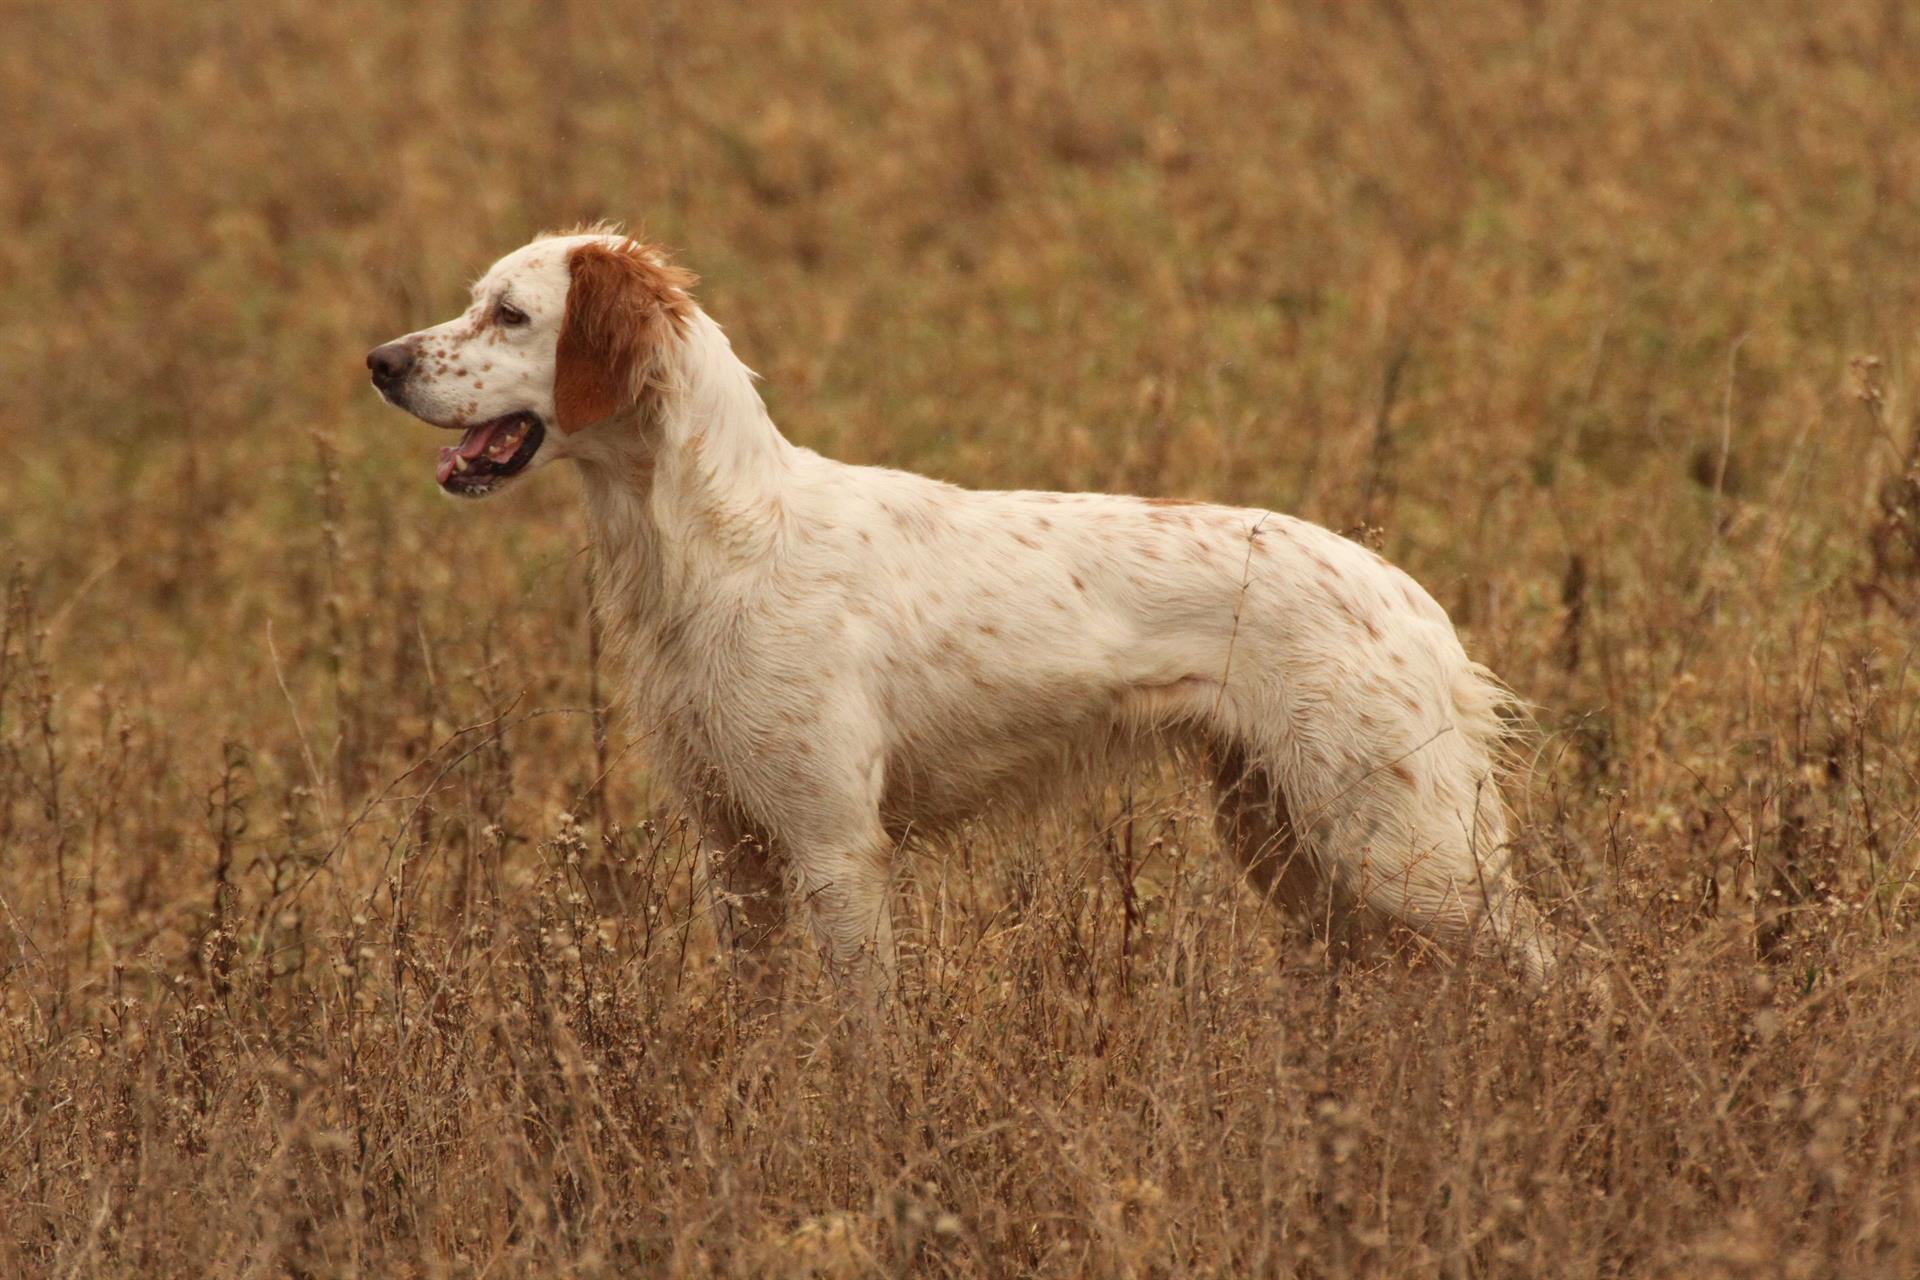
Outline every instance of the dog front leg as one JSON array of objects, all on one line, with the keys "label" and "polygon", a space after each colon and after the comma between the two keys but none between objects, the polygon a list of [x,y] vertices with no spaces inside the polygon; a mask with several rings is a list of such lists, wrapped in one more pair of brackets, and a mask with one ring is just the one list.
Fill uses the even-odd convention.
[{"label": "dog front leg", "polygon": [[878,1004],[892,992],[896,961],[891,917],[890,886],[891,845],[877,829],[871,837],[848,845],[794,849],[791,861],[794,897],[836,978],[849,985],[871,1004]]},{"label": "dog front leg", "polygon": [[701,876],[719,943],[734,964],[736,975],[748,986],[771,995],[776,974],[774,947],[787,917],[787,897],[780,873],[780,856],[772,839],[764,831],[735,820],[723,811],[710,811],[701,818]]}]

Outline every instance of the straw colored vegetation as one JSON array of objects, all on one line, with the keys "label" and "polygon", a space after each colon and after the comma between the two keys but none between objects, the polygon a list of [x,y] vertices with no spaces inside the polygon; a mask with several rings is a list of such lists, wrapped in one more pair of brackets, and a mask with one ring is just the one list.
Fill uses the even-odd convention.
[{"label": "straw colored vegetation", "polygon": [[[1920,13],[1906,0],[1468,4],[989,3],[388,5],[8,4],[0,50],[0,573],[0,1275],[706,1275],[1909,1276],[1920,1274],[1920,674],[1920,464],[1914,434],[1920,298]],[[1457,965],[1395,938],[1343,968],[1232,882],[1196,795],[1155,774],[903,861],[901,997],[883,1026],[850,1024],[804,954],[779,1002],[741,992],[690,889],[692,843],[594,655],[572,478],[556,469],[491,507],[436,496],[430,431],[375,403],[359,363],[366,347],[456,310],[469,276],[540,227],[624,217],[682,251],[793,439],[982,486],[1122,489],[1289,509],[1370,541],[1433,587],[1470,644],[1537,709],[1530,776],[1514,786],[1523,874],[1560,929],[1601,949],[1621,991],[1610,1025],[1564,991],[1527,1001],[1490,964]]]}]

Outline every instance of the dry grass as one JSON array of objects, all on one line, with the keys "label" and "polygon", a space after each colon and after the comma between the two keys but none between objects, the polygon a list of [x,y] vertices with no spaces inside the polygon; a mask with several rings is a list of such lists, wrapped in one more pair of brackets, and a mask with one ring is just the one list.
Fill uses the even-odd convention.
[{"label": "dry grass", "polygon": [[[1040,4],[662,5],[616,17],[589,6],[133,3],[6,7],[0,130],[0,540],[11,574],[0,662],[0,1275],[1063,1274],[1890,1276],[1920,1275],[1920,777],[1920,476],[1912,360],[1920,353],[1920,17],[1905,0],[1476,4]],[[908,938],[901,1009],[882,1031],[843,1027],[809,975],[771,1011],[736,992],[688,895],[688,834],[648,784],[639,725],[600,718],[570,481],[557,474],[484,511],[436,499],[426,431],[375,405],[358,363],[369,344],[450,312],[468,275],[537,228],[603,215],[634,217],[684,251],[798,441],[976,484],[1120,488],[1276,505],[1373,538],[1435,588],[1482,655],[1542,710],[1536,773],[1522,794],[1525,866],[1567,929],[1591,929],[1628,986],[1611,1034],[1559,997],[1522,1006],[1489,973],[1397,959],[1340,973],[1234,889],[1191,798],[1155,779],[913,863],[899,903]]]}]

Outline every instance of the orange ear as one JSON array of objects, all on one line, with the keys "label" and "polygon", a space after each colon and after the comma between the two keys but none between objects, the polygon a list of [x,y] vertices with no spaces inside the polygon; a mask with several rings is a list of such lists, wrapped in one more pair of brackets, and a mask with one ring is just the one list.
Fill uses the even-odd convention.
[{"label": "orange ear", "polygon": [[656,260],[638,243],[628,239],[617,246],[589,242],[574,249],[568,255],[570,278],[566,309],[556,352],[555,387],[556,427],[570,434],[635,406],[650,389],[660,349],[684,319],[691,302],[685,290],[695,281],[690,273]]}]

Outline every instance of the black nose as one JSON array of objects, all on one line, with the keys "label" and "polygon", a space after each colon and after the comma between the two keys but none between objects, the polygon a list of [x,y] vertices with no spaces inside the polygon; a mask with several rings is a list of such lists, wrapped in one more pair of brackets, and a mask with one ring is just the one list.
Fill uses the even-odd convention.
[{"label": "black nose", "polygon": [[409,372],[414,362],[414,353],[410,345],[404,342],[391,342],[375,348],[368,353],[366,360],[374,385],[383,392],[392,392]]}]

